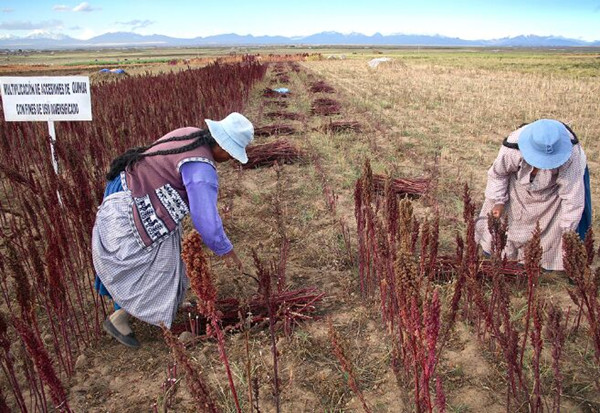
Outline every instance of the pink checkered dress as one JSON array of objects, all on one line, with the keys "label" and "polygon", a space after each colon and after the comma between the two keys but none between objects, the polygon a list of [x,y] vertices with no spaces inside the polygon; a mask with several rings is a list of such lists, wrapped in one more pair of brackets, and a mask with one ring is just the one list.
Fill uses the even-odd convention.
[{"label": "pink checkered dress", "polygon": [[[585,154],[580,144],[573,146],[571,156],[566,163],[557,168],[545,170],[540,169],[535,177],[531,177],[533,167],[525,162],[519,150],[503,146],[488,173],[488,180],[485,192],[485,200],[476,225],[476,240],[482,247],[484,251],[489,252],[491,248],[491,237],[487,227],[487,216],[495,204],[504,204],[509,224],[507,245],[504,252],[508,258],[523,261],[525,244],[529,241],[538,221],[541,229],[542,267],[549,270],[563,270],[562,235],[565,231],[576,230],[584,208],[585,197],[583,176],[587,162]],[[508,137],[508,142],[516,144],[523,128],[519,128]]]}]

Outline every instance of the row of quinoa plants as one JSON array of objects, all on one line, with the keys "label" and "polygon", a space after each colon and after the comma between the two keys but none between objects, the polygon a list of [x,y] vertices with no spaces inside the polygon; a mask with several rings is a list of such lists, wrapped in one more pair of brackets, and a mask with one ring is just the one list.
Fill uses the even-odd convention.
[{"label": "row of quinoa plants", "polygon": [[21,410],[45,411],[50,403],[58,410],[69,411],[63,382],[73,374],[76,356],[99,337],[101,322],[105,316],[105,304],[93,291],[94,276],[90,248],[90,239],[97,206],[102,202],[106,169],[113,157],[132,147],[147,145],[168,131],[184,126],[202,126],[205,118],[219,119],[234,111],[242,111],[253,85],[264,77],[266,66],[250,56],[235,64],[215,63],[203,68],[153,75],[148,73],[91,86],[93,120],[89,122],[57,122],[55,150],[60,172],[55,175],[50,157],[50,140],[45,123],[4,122],[0,124],[0,288],[3,301],[0,316],[0,360],[12,395],[0,395]]}]

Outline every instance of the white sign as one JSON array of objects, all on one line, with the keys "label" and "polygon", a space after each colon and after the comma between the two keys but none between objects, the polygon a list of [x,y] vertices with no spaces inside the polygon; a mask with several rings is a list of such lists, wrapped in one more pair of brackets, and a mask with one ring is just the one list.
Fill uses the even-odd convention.
[{"label": "white sign", "polygon": [[65,76],[63,77],[0,77],[0,88],[4,113],[6,121],[57,121],[92,120],[91,103],[91,94],[88,76]]}]

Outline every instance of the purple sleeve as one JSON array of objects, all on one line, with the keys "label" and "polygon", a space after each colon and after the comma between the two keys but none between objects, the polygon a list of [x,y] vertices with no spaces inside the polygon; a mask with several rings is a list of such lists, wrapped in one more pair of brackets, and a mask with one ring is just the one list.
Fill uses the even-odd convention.
[{"label": "purple sleeve", "polygon": [[223,228],[222,222],[217,209],[218,187],[218,179],[215,168],[210,164],[203,162],[187,162],[182,165],[180,170],[188,196],[191,217],[195,227],[200,234],[206,246],[210,248],[215,254],[221,256],[231,251],[233,247],[230,241],[226,235]]}]

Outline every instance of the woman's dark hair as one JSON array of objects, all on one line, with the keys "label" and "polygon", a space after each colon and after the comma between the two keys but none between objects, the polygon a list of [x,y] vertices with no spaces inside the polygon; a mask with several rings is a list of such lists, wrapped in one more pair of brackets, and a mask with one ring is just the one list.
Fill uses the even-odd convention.
[{"label": "woman's dark hair", "polygon": [[[182,136],[177,136],[157,141],[148,146],[132,148],[127,151],[112,161],[108,172],[105,177],[109,181],[114,180],[119,174],[127,168],[132,166],[141,159],[145,157],[183,153],[205,145],[213,146],[217,144],[208,130],[201,130],[191,134]],[[184,141],[186,140],[194,140],[188,144],[175,149],[154,151],[155,152],[143,153],[155,146],[163,143],[177,141]]]}]

